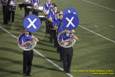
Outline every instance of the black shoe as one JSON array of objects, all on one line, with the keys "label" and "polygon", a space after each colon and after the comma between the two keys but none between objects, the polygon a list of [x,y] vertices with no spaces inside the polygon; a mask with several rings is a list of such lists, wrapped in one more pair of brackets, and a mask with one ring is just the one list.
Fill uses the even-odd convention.
[{"label": "black shoe", "polygon": [[3,23],[3,25],[8,25],[8,23]]},{"label": "black shoe", "polygon": [[32,76],[29,74],[24,74],[25,77]]},{"label": "black shoe", "polygon": [[66,74],[67,73],[72,73],[68,70],[64,70]]}]

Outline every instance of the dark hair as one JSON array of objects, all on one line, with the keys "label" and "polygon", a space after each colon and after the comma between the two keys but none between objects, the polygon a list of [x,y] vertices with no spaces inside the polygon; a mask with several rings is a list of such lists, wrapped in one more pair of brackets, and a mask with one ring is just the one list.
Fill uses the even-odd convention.
[{"label": "dark hair", "polygon": [[28,31],[25,32],[29,32],[29,35],[32,35],[32,33]]},{"label": "dark hair", "polygon": [[29,31],[29,35],[32,35],[31,31],[30,33]]}]

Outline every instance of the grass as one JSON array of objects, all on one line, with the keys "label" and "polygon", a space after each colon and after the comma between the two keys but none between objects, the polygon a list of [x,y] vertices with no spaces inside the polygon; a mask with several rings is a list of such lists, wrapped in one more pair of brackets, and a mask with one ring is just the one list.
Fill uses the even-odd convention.
[{"label": "grass", "polygon": [[[81,73],[78,71],[83,70],[103,70],[101,69],[107,70],[111,70],[115,71],[115,59],[114,61],[115,55],[114,57],[115,51],[115,44],[92,33],[85,30],[80,27],[77,30],[76,34],[79,36],[80,40],[80,41],[75,44],[74,48],[74,52],[72,64],[72,73],[74,77],[115,77],[115,75],[107,75],[109,74],[103,75],[96,75],[89,73],[83,72],[85,73]],[[67,7],[74,7],[78,9],[80,21],[80,25],[96,32],[103,35],[108,38],[115,40],[115,24],[114,20],[115,16],[114,12],[109,11],[103,8],[101,8],[97,6],[86,3],[81,0],[72,0],[68,1],[60,0],[54,0],[58,5],[60,9],[63,9]],[[18,48],[17,44],[15,39],[13,38],[8,34],[4,32],[0,29],[0,77],[22,77],[22,50]],[[32,77],[66,77],[66,75],[62,72],[46,61],[41,57],[40,56],[35,54],[34,56],[32,68]],[[40,44],[39,42],[36,48],[39,52],[43,53],[44,55],[52,60],[56,63],[60,65],[59,58],[59,54],[57,53],[55,48],[53,48],[53,46],[49,41],[49,35],[45,34],[45,27],[43,22],[43,25],[38,32],[34,34],[35,36],[40,38]],[[17,36],[19,35],[20,31],[22,31],[23,30],[22,23],[23,10],[21,10],[18,8],[17,7],[16,14],[17,15],[16,18],[15,23],[4,26],[2,26],[12,33]],[[100,1],[90,0],[92,1],[99,4],[109,7],[114,9],[113,4],[114,6],[114,1],[112,0],[98,0]],[[2,13],[0,10],[0,24],[2,24]]]}]

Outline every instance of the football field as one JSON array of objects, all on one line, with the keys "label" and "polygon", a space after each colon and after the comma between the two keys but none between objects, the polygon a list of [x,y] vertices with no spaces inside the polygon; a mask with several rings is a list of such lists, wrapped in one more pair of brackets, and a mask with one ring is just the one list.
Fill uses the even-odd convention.
[{"label": "football field", "polygon": [[[79,26],[76,31],[76,35],[78,36],[80,40],[76,42],[76,43],[73,48],[74,48],[73,61],[72,59],[71,74],[75,77],[115,77],[115,4],[115,0],[52,0],[58,5],[59,9],[63,9],[65,8],[72,7],[76,8],[79,14],[80,23]],[[16,10],[15,22],[13,23],[9,23],[8,25],[4,25],[2,24],[3,20],[2,15],[2,9],[0,6],[0,77],[23,77],[22,71],[23,63],[23,57],[22,50],[18,47],[17,43],[17,39],[16,39],[19,35],[24,29],[22,25],[23,21],[23,17],[24,13],[23,8],[21,11],[18,7]],[[53,48],[53,44],[49,42],[49,35],[45,33],[45,23],[43,22],[41,27],[39,31],[33,34],[40,39],[40,42],[39,42],[34,50],[34,54],[32,68],[32,76],[30,77],[67,77],[69,76],[62,71],[62,63],[60,63],[59,58],[59,54],[57,53],[55,48]],[[45,1],[46,0],[41,0],[41,6]],[[20,1],[22,0],[17,0]]]}]

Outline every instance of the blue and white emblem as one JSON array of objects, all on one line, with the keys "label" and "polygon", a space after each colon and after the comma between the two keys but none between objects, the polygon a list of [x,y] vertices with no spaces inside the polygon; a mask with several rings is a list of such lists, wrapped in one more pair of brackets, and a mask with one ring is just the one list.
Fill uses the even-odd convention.
[{"label": "blue and white emblem", "polygon": [[66,14],[63,19],[62,21],[63,25],[62,25],[64,29],[72,30],[78,27],[79,23],[79,20],[77,15],[70,13],[71,14]]},{"label": "blue and white emblem", "polygon": [[23,22],[23,25],[26,30],[30,32],[34,32],[38,31],[41,25],[41,21],[40,20],[37,16],[33,15],[30,15],[26,17]]}]

